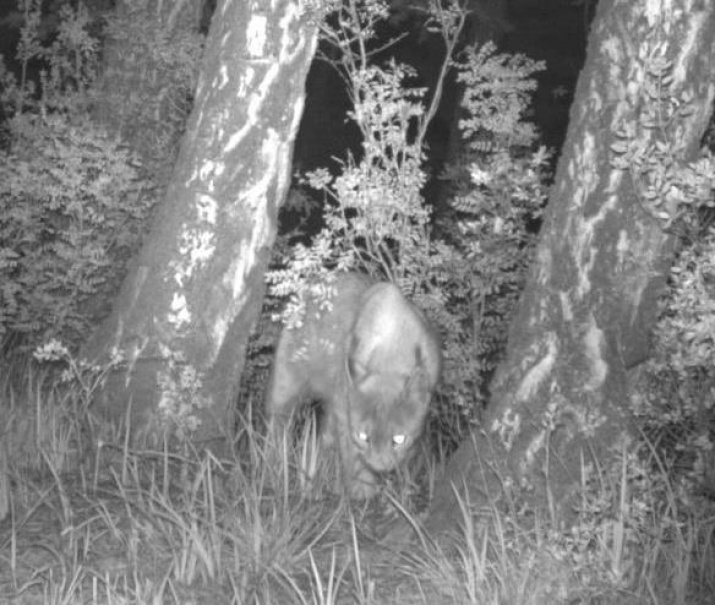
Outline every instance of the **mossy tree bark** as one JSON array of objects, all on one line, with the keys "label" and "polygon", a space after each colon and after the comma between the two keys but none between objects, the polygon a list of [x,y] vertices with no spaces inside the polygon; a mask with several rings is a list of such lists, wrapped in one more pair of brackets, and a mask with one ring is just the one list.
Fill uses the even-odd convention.
[{"label": "mossy tree bark", "polygon": [[[518,486],[557,518],[567,518],[579,484],[581,463],[597,460],[604,466],[630,428],[627,410],[629,372],[647,358],[650,333],[656,319],[657,305],[674,252],[674,242],[658,213],[672,211],[678,200],[677,187],[649,200],[642,192],[654,182],[644,166],[624,167],[617,161],[625,140],[632,150],[662,143],[672,150],[673,169],[696,158],[711,113],[715,86],[715,4],[707,0],[601,0],[591,31],[586,62],[578,82],[567,135],[540,238],[534,266],[510,332],[506,359],[495,376],[483,431],[461,445],[437,488],[428,527],[435,531],[450,527],[459,516],[453,489],[469,489],[470,503],[487,504],[502,496],[505,483]],[[687,102],[688,110],[666,124],[668,97]],[[654,70],[664,64],[666,79],[654,79]]]},{"label": "mossy tree bark", "polygon": [[[114,373],[102,396],[103,408],[122,419],[131,401],[133,430],[152,435],[163,434],[168,425],[181,431],[192,430],[195,441],[204,442],[218,440],[230,424],[232,406],[243,366],[245,346],[263,298],[263,276],[275,236],[277,211],[289,186],[293,145],[304,106],[306,74],[316,49],[318,15],[306,13],[302,0],[271,3],[222,0],[215,11],[210,28],[194,104],[170,183],[145,244],[124,282],[111,314],[83,348],[85,358],[103,360],[114,347],[123,351],[128,360],[125,368]],[[195,369],[200,380],[191,379]]]}]

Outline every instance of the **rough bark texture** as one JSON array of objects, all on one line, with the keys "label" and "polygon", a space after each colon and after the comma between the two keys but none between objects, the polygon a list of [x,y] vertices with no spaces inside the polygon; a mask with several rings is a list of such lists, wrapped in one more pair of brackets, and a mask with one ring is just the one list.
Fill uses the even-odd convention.
[{"label": "rough bark texture", "polygon": [[568,132],[542,232],[535,264],[510,333],[507,356],[495,379],[483,432],[464,444],[452,460],[442,484],[438,486],[428,527],[437,531],[452,526],[458,517],[452,486],[469,488],[471,503],[488,503],[501,495],[505,480],[522,488],[559,517],[569,513],[570,499],[578,488],[580,465],[596,457],[606,465],[610,450],[628,432],[628,371],[648,357],[648,338],[656,317],[656,304],[672,259],[674,242],[638,196],[632,172],[613,167],[615,132],[629,124],[637,142],[650,143],[662,134],[659,128],[645,128],[640,120],[648,101],[646,63],[660,54],[672,62],[672,91],[691,95],[693,113],[679,120],[673,139],[683,144],[678,157],[683,163],[694,159],[710,114],[715,90],[715,5],[709,0],[601,0],[591,31],[586,63],[578,82]]},{"label": "rough bark texture", "polygon": [[[290,180],[292,147],[304,106],[304,80],[315,50],[317,35],[315,22],[302,12],[300,0],[272,3],[223,0],[216,9],[209,33],[195,103],[169,187],[145,244],[122,287],[111,316],[86,344],[84,356],[101,359],[115,346],[128,356],[128,368],[116,373],[104,392],[104,406],[116,416],[123,417],[131,400],[133,430],[155,434],[166,427],[160,420],[168,419],[190,429],[195,418],[202,422],[195,436],[200,441],[217,439],[230,424],[231,409],[243,364],[245,346],[263,297],[263,276],[275,235],[277,208],[285,196]],[[203,374],[200,393],[191,392],[197,381],[185,380],[191,367]]]}]

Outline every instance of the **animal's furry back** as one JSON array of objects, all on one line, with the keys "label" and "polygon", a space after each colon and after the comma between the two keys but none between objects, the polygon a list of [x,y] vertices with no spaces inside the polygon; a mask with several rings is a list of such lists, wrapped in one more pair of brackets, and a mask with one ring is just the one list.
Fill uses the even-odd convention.
[{"label": "animal's furry back", "polygon": [[322,431],[323,443],[338,443],[347,485],[353,497],[364,497],[372,494],[376,473],[392,470],[405,460],[422,430],[432,394],[441,370],[441,357],[438,337],[420,311],[405,299],[397,287],[387,282],[372,283],[362,275],[346,274],[336,280],[331,310],[320,310],[315,302],[308,304],[302,327],[283,331],[277,347],[266,402],[268,415],[274,418],[288,418],[299,402],[309,396],[321,400],[326,417]]}]

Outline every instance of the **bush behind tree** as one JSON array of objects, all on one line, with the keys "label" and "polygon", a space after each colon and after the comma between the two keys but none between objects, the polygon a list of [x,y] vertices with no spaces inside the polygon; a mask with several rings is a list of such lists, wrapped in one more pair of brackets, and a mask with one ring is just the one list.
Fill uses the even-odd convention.
[{"label": "bush behind tree", "polygon": [[[153,175],[165,173],[152,159],[140,159],[119,136],[111,135],[92,118],[94,108],[111,90],[97,87],[97,75],[102,44],[91,32],[98,31],[95,20],[81,3],[75,8],[63,4],[52,37],[44,34],[48,21],[38,0],[18,0],[18,12],[24,19],[16,55],[19,68],[15,74],[0,61],[0,106],[5,117],[0,165],[0,355],[7,360],[21,350],[26,351],[51,338],[58,338],[75,349],[107,311],[125,272],[127,263],[142,241],[160,187]],[[200,41],[154,36],[154,48],[146,50],[174,67],[180,62],[177,88],[185,91],[197,69]],[[131,36],[133,30],[146,48],[148,23],[140,20],[141,10],[127,15],[107,17],[109,31]],[[173,157],[173,150],[155,148],[156,156]]]},{"label": "bush behind tree", "polygon": [[537,134],[524,117],[535,82],[531,76],[544,66],[519,55],[498,54],[491,44],[467,49],[456,66],[466,90],[462,106],[465,117],[461,124],[465,150],[460,160],[445,173],[455,193],[452,218],[439,217],[441,238],[433,238],[431,207],[421,195],[426,182],[424,137],[436,108],[464,20],[464,13],[455,8],[448,11],[435,8],[426,26],[442,35],[447,50],[442,72],[429,106],[425,104],[426,90],[409,86],[416,70],[392,61],[379,65],[369,60],[369,40],[382,13],[360,13],[347,9],[337,20],[341,28],[329,30],[327,36],[338,48],[344,77],[355,105],[349,115],[364,135],[359,157],[348,156],[339,175],[333,175],[323,168],[308,174],[302,182],[323,195],[323,229],[307,244],[291,246],[268,278],[273,296],[289,298],[282,316],[288,327],[300,321],[307,297],[330,298],[329,284],[335,271],[357,269],[379,278],[393,281],[430,316],[442,333],[445,363],[443,383],[433,411],[432,431],[442,451],[454,448],[468,424],[478,419],[483,403],[483,388],[505,343],[505,333],[523,282],[535,236],[528,228],[538,219],[544,201],[547,155],[543,150],[532,153]]},{"label": "bush behind tree", "polygon": [[102,314],[126,263],[135,250],[142,235],[142,227],[151,207],[150,201],[143,193],[149,182],[143,177],[128,150],[88,120],[71,121],[59,114],[46,116],[24,114],[12,120],[12,147],[0,156],[0,261],[0,340],[3,354],[18,345],[32,348],[49,338],[56,337],[76,345],[87,335],[90,327]]},{"label": "bush behind tree", "polygon": [[[713,119],[701,143],[699,154],[693,162],[682,162],[684,142],[681,130],[683,120],[693,109],[693,99],[672,91],[672,63],[659,56],[650,56],[645,59],[646,84],[637,121],[620,124],[616,132],[617,138],[611,149],[613,164],[628,173],[644,221],[658,221],[662,229],[674,234],[679,248],[660,305],[659,317],[653,333],[650,358],[633,372],[630,406],[649,446],[658,454],[658,473],[666,469],[679,497],[689,500],[703,495],[712,499],[715,494],[714,457],[715,447],[715,338],[715,291],[711,285],[715,280],[715,232],[712,227],[712,210],[715,205],[715,159],[712,154],[714,125]],[[651,143],[644,146],[637,136],[639,129],[652,131]]]}]

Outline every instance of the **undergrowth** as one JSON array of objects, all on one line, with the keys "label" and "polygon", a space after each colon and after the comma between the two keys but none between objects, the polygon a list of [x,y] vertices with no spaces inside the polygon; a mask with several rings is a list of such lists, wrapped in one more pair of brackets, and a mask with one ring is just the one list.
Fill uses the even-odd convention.
[{"label": "undergrowth", "polygon": [[[337,465],[314,455],[315,437],[309,423],[303,434],[273,442],[244,419],[233,456],[178,454],[125,439],[129,427],[106,427],[90,438],[84,427],[96,425],[83,387],[72,381],[61,388],[46,370],[28,375],[22,389],[5,382],[0,393],[0,414],[5,419],[0,444],[0,600],[21,603],[345,603],[669,603],[710,603],[715,590],[715,507],[684,507],[665,467],[656,473],[643,471],[658,457],[654,447],[638,455],[625,452],[614,469],[583,470],[582,512],[576,525],[563,530],[509,502],[502,508],[477,509],[461,499],[460,531],[437,541],[420,530],[423,513],[412,500],[387,486],[378,499],[366,504],[350,503],[336,488]],[[439,465],[428,465],[423,472],[433,481]]]}]

